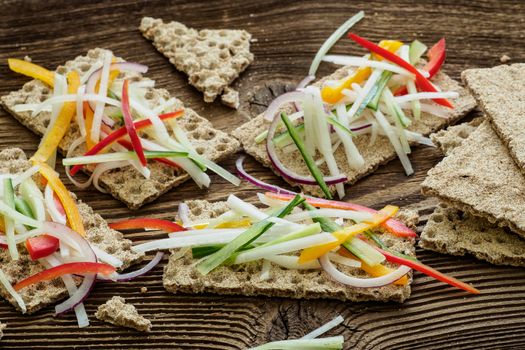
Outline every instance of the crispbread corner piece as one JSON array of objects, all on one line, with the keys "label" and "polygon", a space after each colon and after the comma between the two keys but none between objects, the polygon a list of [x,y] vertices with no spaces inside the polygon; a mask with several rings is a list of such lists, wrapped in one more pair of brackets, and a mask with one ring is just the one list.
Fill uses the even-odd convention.
[{"label": "crispbread corner piece", "polygon": [[[124,269],[142,260],[144,253],[137,253],[131,250],[132,242],[123,237],[122,233],[111,229],[103,218],[97,214],[86,204],[78,200],[78,207],[86,230],[87,240],[96,247],[118,258],[124,262],[120,270]],[[60,278],[49,281],[38,283],[25,288],[19,292],[26,305],[28,313],[32,313],[65,297],[67,292]],[[44,266],[38,262],[32,261],[23,245],[19,245],[20,260],[16,261],[12,260],[9,253],[6,249],[0,249],[0,267],[4,272],[8,280],[13,283],[44,270]],[[31,164],[22,150],[17,148],[11,148],[0,151],[0,173],[18,174],[30,168]],[[0,294],[18,309],[18,304],[4,288],[0,285]],[[71,194],[75,199],[75,195]]]},{"label": "crispbread corner piece", "polygon": [[[148,165],[151,171],[151,176],[147,179],[134,168],[129,166],[104,172],[99,178],[100,186],[127,205],[131,209],[136,209],[156,199],[166,192],[190,179],[189,175],[180,169],[171,167],[154,161],[149,161]],[[175,105],[165,112],[173,112],[184,107],[184,114],[177,119],[177,123],[186,133],[190,142],[201,155],[215,162],[219,162],[230,157],[240,149],[240,144],[235,138],[220,130],[214,128],[211,122],[199,115],[193,110],[184,106],[181,101],[177,100]],[[23,85],[22,89],[10,93],[1,97],[0,103],[9,113],[25,126],[38,135],[43,135],[50,120],[51,113],[44,111],[35,117],[31,117],[31,112],[14,112],[14,105],[28,103],[39,103],[50,97],[51,90],[39,80],[32,80]],[[86,55],[79,56],[56,69],[59,73],[64,74],[71,70],[76,70],[81,77],[96,64],[100,64],[107,49],[96,48],[88,51]],[[145,97],[148,107],[153,108],[163,101],[167,101],[172,97],[166,89],[156,88],[150,88]],[[65,155],[72,142],[80,137],[80,132],[76,123],[73,119],[71,126],[60,143],[59,151]],[[127,79],[134,81],[148,81],[149,79],[134,72],[122,72],[122,76],[117,77],[116,81]],[[71,156],[84,155],[85,149],[82,145]],[[114,57],[118,61],[124,61],[119,57]]]},{"label": "crispbread corner piece", "polygon": [[213,102],[217,96],[221,94],[225,88],[239,76],[254,59],[253,55],[250,51],[250,42],[251,36],[246,30],[216,30],[204,29],[199,31],[187,27],[183,24],[175,21],[165,23],[160,19],[156,19],[149,17],[143,17],[139,29],[147,39],[152,40],[157,50],[164,54],[177,69],[187,74],[189,79],[189,83],[204,93],[204,101]]},{"label": "crispbread corner piece", "polygon": [[[336,299],[344,301],[368,301],[366,300],[404,302],[410,295],[410,284],[413,276],[409,274],[409,282],[406,286],[390,285],[378,288],[357,288],[349,287],[334,281],[325,272],[318,270],[305,270],[300,272],[282,268],[272,263],[270,271],[271,278],[267,280],[260,280],[259,276],[261,272],[262,265],[260,261],[240,265],[226,266],[221,266],[205,276],[201,275],[196,269],[190,251],[186,256],[177,259],[173,253],[164,270],[163,283],[167,291],[174,293],[202,293],[207,292],[220,294],[254,296],[258,295],[276,297],[315,299],[319,298]],[[200,221],[215,217],[226,211],[228,207],[225,202],[209,202],[200,200],[186,202],[190,209],[190,220]],[[415,256],[414,239],[403,239],[384,233],[381,238],[392,250]],[[418,216],[414,211],[401,211],[398,217],[409,225],[417,224]],[[338,266],[345,273],[360,277],[367,276],[361,269]]]},{"label": "crispbread corner piece", "polygon": [[464,70],[461,77],[477,101],[479,106],[487,116],[497,134],[509,150],[509,152],[521,171],[525,174],[525,63],[519,63],[510,65],[502,65],[491,68],[475,69]]},{"label": "crispbread corner piece", "polygon": [[105,303],[99,306],[95,314],[96,318],[102,321],[108,322],[115,325],[131,328],[144,332],[150,332],[152,326],[151,321],[141,316],[133,305],[126,303],[125,299],[119,296],[114,296]]},{"label": "crispbread corner piece", "polygon": [[448,155],[456,148],[475,131],[480,124],[484,121],[484,117],[478,117],[469,122],[464,123],[455,125],[449,127],[445,130],[441,130],[437,132],[430,135],[430,137],[434,144],[442,151],[444,155]]}]

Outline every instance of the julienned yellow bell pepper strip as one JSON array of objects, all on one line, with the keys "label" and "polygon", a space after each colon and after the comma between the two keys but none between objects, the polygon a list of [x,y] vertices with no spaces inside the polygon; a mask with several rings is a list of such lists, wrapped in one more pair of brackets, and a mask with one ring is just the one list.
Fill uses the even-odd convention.
[{"label": "julienned yellow bell pepper strip", "polygon": [[298,261],[300,263],[304,263],[319,258],[330,251],[335,249],[348,240],[358,234],[374,228],[378,226],[396,214],[399,208],[395,206],[389,205],[377,212],[370,221],[359,223],[345,228],[339,231],[333,232],[332,234],[337,240],[333,242],[323,244],[307,248],[302,251]]},{"label": "julienned yellow bell pepper strip", "polygon": [[75,231],[84,237],[86,234],[81,215],[80,214],[77,205],[64,185],[59,178],[56,172],[48,165],[44,162],[40,162],[33,159],[33,164],[39,166],[39,172],[47,181],[47,183],[52,189],[59,199],[65,211],[69,226]]},{"label": "julienned yellow bell pepper strip", "polygon": [[[384,265],[380,264],[373,266],[368,265],[361,260],[361,269],[363,270],[373,277],[380,277],[388,274],[394,271],[394,270]],[[342,256],[350,258],[356,260],[360,260],[347,250],[347,249],[343,247],[338,250],[338,254]],[[406,275],[393,283],[399,285],[406,285],[408,282],[408,278]]]},{"label": "julienned yellow bell pepper strip", "polygon": [[[336,87],[326,86],[322,89],[321,94],[323,100],[328,103],[333,104],[337,103],[343,96],[342,91],[345,89],[351,89],[354,83],[360,84],[366,80],[370,75],[373,70],[369,67],[362,67],[357,69],[355,73],[344,81],[342,84]],[[379,46],[393,53],[397,51],[403,44],[403,43],[399,41],[389,40],[384,40],[379,43]],[[377,60],[382,60],[383,58],[378,55],[372,54],[372,57]]]},{"label": "julienned yellow bell pepper strip", "polygon": [[91,150],[95,145],[96,143],[92,141],[91,134],[91,130],[93,122],[94,115],[93,111],[89,105],[88,102],[84,102],[83,106],[84,110],[85,125],[86,133],[86,145],[87,151]]},{"label": "julienned yellow bell pepper strip", "polygon": [[54,87],[54,75],[55,73],[33,63],[18,59],[8,59],[8,64],[10,69],[15,72],[33,78],[37,79],[43,82],[51,87]]},{"label": "julienned yellow bell pepper strip", "polygon": [[238,228],[247,227],[251,225],[251,220],[247,218],[245,218],[243,219],[229,221],[218,224],[215,228]]},{"label": "julienned yellow bell pepper strip", "polygon": [[[41,162],[46,162],[56,150],[60,142],[70,127],[71,121],[76,112],[76,102],[65,102],[49,132],[47,132],[39,148],[32,158],[33,160]],[[67,76],[68,84],[68,94],[76,94],[79,86],[80,86],[80,79],[78,73],[75,71],[70,71]]]}]

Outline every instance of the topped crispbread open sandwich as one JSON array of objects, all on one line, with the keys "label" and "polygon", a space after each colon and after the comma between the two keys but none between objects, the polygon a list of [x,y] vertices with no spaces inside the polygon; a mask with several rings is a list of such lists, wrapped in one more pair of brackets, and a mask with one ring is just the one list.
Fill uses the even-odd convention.
[{"label": "topped crispbread open sandwich", "polygon": [[[417,40],[408,45],[399,41],[383,40],[377,45],[351,33],[350,38],[371,52],[363,57],[351,56],[325,55],[332,44],[364,15],[358,14],[349,20],[331,36],[321,48],[313,62],[308,77],[298,85],[297,90],[280,96],[272,102],[267,111],[235,130],[232,134],[239,139],[246,151],[264,165],[269,167],[291,184],[299,186],[304,193],[330,198],[336,190],[341,199],[344,195],[344,183],[352,183],[372,172],[379,166],[398,156],[408,176],[414,172],[408,157],[411,151],[410,144],[419,143],[432,146],[431,142],[426,136],[459,119],[475,107],[475,100],[456,82],[440,71],[445,58],[445,40],[441,40],[428,51],[428,64],[421,58],[427,47]],[[315,73],[321,60],[346,66],[312,85],[307,85],[315,79]]]},{"label": "topped crispbread open sandwich", "polygon": [[122,234],[110,228],[103,218],[93,212],[89,206],[77,200],[73,194],[67,191],[55,172],[45,163],[32,164],[20,149],[13,148],[0,151],[0,266],[0,295],[23,312],[32,313],[69,295],[68,299],[56,305],[56,313],[61,314],[74,309],[80,327],[88,326],[89,322],[82,302],[88,295],[95,282],[96,274],[108,275],[117,280],[133,277],[134,273],[121,275],[116,272],[142,260],[145,254],[131,250],[132,241],[124,238]]},{"label": "topped crispbread open sandwich", "polygon": [[[108,50],[96,49],[89,51],[86,56],[80,56],[52,72],[26,61],[10,59],[9,64],[12,70],[34,78],[21,89],[1,98],[3,107],[23,124],[36,133],[44,135],[39,150],[34,157],[43,162],[52,157],[57,148],[69,158],[64,160],[70,180],[79,187],[88,187],[92,182],[99,191],[107,191],[133,209],[153,200],[191,177],[199,187],[209,187],[210,179],[204,170],[209,169],[234,184],[238,184],[238,179],[215,163],[226,158],[236,152],[240,146],[236,140],[220,130],[214,129],[211,123],[170,95],[167,90],[155,88],[155,81],[141,76],[149,69],[142,64],[126,62]],[[86,183],[80,183],[71,177],[82,168],[92,176]]]}]

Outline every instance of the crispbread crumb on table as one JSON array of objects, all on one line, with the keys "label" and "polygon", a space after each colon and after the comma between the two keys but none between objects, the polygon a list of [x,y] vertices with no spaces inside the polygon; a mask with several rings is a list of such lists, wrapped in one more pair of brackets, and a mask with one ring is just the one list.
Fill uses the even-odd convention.
[{"label": "crispbread crumb on table", "polygon": [[146,38],[153,41],[153,45],[170,60],[175,67],[188,75],[189,83],[204,93],[204,101],[213,102],[217,96],[221,95],[224,89],[233,82],[246,67],[253,61],[254,57],[250,50],[250,44],[251,34],[244,30],[234,30],[228,29],[212,30],[208,29],[198,30],[187,27],[183,24],[175,21],[164,23],[162,19],[156,19],[149,17],[143,17],[139,29]]},{"label": "crispbread crumb on table", "polygon": [[0,339],[2,339],[3,335],[3,333],[4,329],[8,326],[4,323],[0,322]]},{"label": "crispbread crumb on table", "polygon": [[144,286],[140,288],[140,292],[143,294],[147,293],[148,292],[148,288]]},{"label": "crispbread crumb on table", "polygon": [[225,105],[234,109],[238,109],[240,104],[239,96],[239,92],[236,90],[230,87],[226,87],[224,90],[223,94],[221,96],[221,102]]},{"label": "crispbread crumb on table", "polygon": [[99,306],[95,314],[96,317],[100,320],[108,322],[112,324],[135,329],[139,331],[150,332],[152,326],[151,321],[141,316],[133,305],[126,303],[125,299],[119,296],[114,296],[105,303]]}]

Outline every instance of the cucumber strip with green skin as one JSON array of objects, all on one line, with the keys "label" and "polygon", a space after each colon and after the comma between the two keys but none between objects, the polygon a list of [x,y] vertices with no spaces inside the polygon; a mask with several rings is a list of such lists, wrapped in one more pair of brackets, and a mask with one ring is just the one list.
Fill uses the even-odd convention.
[{"label": "cucumber strip with green skin", "polygon": [[24,199],[19,197],[15,197],[15,207],[18,212],[33,219],[35,219],[35,217],[30,206],[29,205]]},{"label": "cucumber strip with green skin", "polygon": [[[281,148],[282,148],[292,143],[293,143],[293,141],[288,131],[286,131],[274,137],[272,140],[276,147]],[[294,127],[295,129],[301,137],[304,136],[304,131],[305,127],[304,124],[300,124]]]},{"label": "cucumber strip with green skin", "polygon": [[[9,217],[4,215],[4,221],[6,233],[6,238],[8,246],[8,249],[13,260],[18,260],[19,254],[16,245],[14,228],[15,222]],[[16,210],[14,190],[11,178],[5,178],[3,182],[3,189],[4,187],[3,196],[3,200],[6,205],[11,208]]]},{"label": "cucumber strip with green skin", "polygon": [[114,93],[109,89],[108,89],[107,93],[107,97],[120,101],[120,98]]},{"label": "cucumber strip with green skin", "polygon": [[409,49],[409,62],[413,65],[417,64],[417,62],[421,59],[422,55],[426,52],[427,48],[427,46],[417,40],[415,40],[410,44]]},{"label": "cucumber strip with green skin", "polygon": [[[209,246],[193,247],[192,250],[192,257],[195,259],[199,259],[210,255],[216,252],[221,249],[226,245],[222,244],[220,245],[213,245]],[[244,251],[248,249],[255,248],[251,244],[240,249],[239,251]]]},{"label": "cucumber strip with green skin", "polygon": [[304,144],[300,137],[294,128],[292,123],[284,112],[281,113],[281,117],[290,135],[298,149],[303,158],[311,174],[314,178],[327,198],[332,200],[332,196],[330,191],[324,180],[324,176],[323,175],[317,166],[311,155],[307,152]]},{"label": "cucumber strip with green skin", "polygon": [[[255,224],[216,252],[210,255],[203,261],[197,265],[197,269],[201,274],[205,275],[228,260],[236,252],[253,242],[255,240],[275,224],[267,219],[265,219]],[[288,204],[287,206],[277,211],[275,215],[270,215],[280,218],[282,218],[289,214],[296,206],[304,202],[305,198],[301,197],[300,195],[296,195]]]},{"label": "cucumber strip with green skin", "polygon": [[376,85],[377,89],[375,90],[375,94],[367,106],[371,109],[375,111],[377,111],[378,105],[384,90],[387,85],[387,84],[393,75],[393,73],[389,71],[384,71]]},{"label": "cucumber strip with green skin", "polygon": [[327,119],[327,122],[336,128],[337,128],[343,131],[348,134],[349,134],[350,137],[353,137],[357,135],[341,123],[335,118],[331,116],[330,115]]},{"label": "cucumber strip with green skin", "polygon": [[[369,265],[373,266],[383,261],[385,257],[371,246],[356,237],[352,238],[341,245],[344,247],[357,257]],[[323,231],[328,232],[333,232],[338,231],[344,228],[337,224],[332,220],[327,218],[321,217],[316,217],[311,220],[320,224]],[[315,210],[317,209],[308,203],[303,203],[303,207],[308,210]],[[361,241],[356,243],[355,241]]]},{"label": "cucumber strip with green skin", "polygon": [[389,88],[385,88],[382,95],[383,99],[386,104],[389,111],[399,122],[403,128],[407,128],[411,124],[411,120],[407,117],[397,103],[395,103],[394,96]]}]

